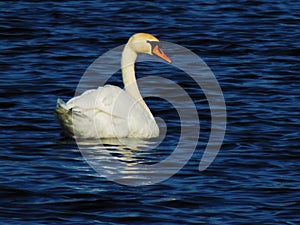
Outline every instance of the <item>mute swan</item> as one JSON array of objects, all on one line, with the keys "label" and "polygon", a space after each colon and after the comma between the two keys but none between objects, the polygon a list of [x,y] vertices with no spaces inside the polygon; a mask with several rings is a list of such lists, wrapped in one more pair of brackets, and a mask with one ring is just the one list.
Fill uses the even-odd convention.
[{"label": "mute swan", "polygon": [[124,90],[116,86],[106,85],[97,89],[89,90],[78,96],[71,99],[66,103],[58,98],[57,104],[56,115],[65,133],[70,136],[74,137],[95,139],[96,138],[121,138],[125,137],[146,138],[157,137],[159,134],[159,129],[153,116],[143,99],[139,91],[135,75],[134,64],[138,54],[143,53],[151,55],[155,55],[171,63],[171,59],[163,52],[159,46],[159,40],[150,34],[142,33],[137,33],[130,37],[122,52],[121,66],[124,85]]}]

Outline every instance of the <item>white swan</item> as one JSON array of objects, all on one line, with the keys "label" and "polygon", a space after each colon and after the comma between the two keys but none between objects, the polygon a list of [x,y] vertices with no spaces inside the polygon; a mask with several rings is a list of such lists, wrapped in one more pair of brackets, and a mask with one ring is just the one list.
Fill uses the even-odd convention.
[{"label": "white swan", "polygon": [[121,61],[122,74],[124,85],[124,90],[118,87],[110,85],[106,85],[97,89],[89,90],[77,97],[72,98],[66,104],[58,98],[56,113],[58,119],[65,133],[73,137],[86,138],[122,138],[126,137],[145,138],[157,137],[159,134],[159,129],[153,116],[143,99],[139,91],[135,75],[134,64],[138,54],[143,53],[157,56],[171,63],[171,59],[159,48],[159,40],[150,34],[142,33],[138,33],[131,36],[124,48]]}]

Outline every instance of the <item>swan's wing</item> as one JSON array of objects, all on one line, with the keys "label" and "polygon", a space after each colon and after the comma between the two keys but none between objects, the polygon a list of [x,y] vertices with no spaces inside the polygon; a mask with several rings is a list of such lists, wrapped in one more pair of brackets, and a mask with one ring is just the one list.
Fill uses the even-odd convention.
[{"label": "swan's wing", "polygon": [[[139,112],[144,112],[141,106],[135,102],[134,98],[124,90],[118,87],[110,85],[106,85],[106,86],[84,92],[82,95],[72,98],[65,104],[59,104],[58,110],[59,109],[65,113],[59,117],[63,128],[69,130],[73,129],[72,133],[76,136],[79,136],[87,138],[108,137],[124,137],[129,136],[130,130],[132,115],[138,116]],[[69,125],[68,121],[72,121],[72,126]]]},{"label": "swan's wing", "polygon": [[[69,115],[65,118],[61,117],[64,123],[67,121],[72,121],[73,135],[87,138],[108,137],[126,137],[130,136],[139,137],[144,137],[151,136],[152,126],[157,126],[155,122],[150,118],[144,109],[129,93],[118,87],[109,85],[96,89],[87,91],[77,97],[72,98],[65,104],[61,104],[60,108],[64,111],[65,115]],[[71,128],[71,125],[66,127]]]},{"label": "swan's wing", "polygon": [[88,111],[95,111],[99,113],[103,113],[111,116],[125,119],[127,117],[126,113],[127,109],[130,105],[134,104],[134,99],[126,92],[122,89],[118,87],[110,85],[106,85],[97,89],[89,90],[85,92],[81,95],[73,98],[68,101],[66,105],[68,109],[78,113],[88,113]]}]

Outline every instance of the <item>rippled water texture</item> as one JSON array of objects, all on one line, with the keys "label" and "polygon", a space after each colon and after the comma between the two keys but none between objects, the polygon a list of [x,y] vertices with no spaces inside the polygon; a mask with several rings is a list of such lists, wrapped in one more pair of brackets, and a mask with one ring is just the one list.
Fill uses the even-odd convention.
[{"label": "rippled water texture", "polygon": [[[294,225],[300,223],[299,131],[300,118],[299,114],[300,90],[299,75],[300,1],[240,1],[224,3],[217,1],[162,1],[158,3],[147,1],[132,1],[108,2],[88,1],[8,1],[0,3],[1,60],[0,103],[1,108],[0,195],[0,224],[231,224],[283,224]],[[223,91],[227,109],[227,131],[221,151],[211,166],[203,172],[198,171],[199,162],[209,138],[211,122],[209,106],[204,94],[194,82],[180,70],[162,63],[141,63],[137,65],[138,77],[158,75],[171,79],[187,91],[197,106],[200,124],[200,136],[193,156],[183,169],[170,179],[154,185],[137,187],[124,186],[108,180],[93,170],[83,157],[75,142],[64,137],[54,115],[57,97],[67,100],[74,96],[77,85],[86,69],[97,57],[111,49],[126,43],[127,39],[135,32],[148,32],[165,41],[175,43],[191,50],[204,60],[215,74]],[[163,160],[172,152],[179,139],[180,124],[178,115],[170,103],[161,99],[148,97],[147,102],[156,117],[164,118],[167,127],[164,142],[152,152],[143,149],[133,152],[112,143],[106,143],[117,159],[133,163],[150,164]],[[119,72],[109,81],[115,85],[123,86]],[[146,142],[142,146],[154,144]]]}]

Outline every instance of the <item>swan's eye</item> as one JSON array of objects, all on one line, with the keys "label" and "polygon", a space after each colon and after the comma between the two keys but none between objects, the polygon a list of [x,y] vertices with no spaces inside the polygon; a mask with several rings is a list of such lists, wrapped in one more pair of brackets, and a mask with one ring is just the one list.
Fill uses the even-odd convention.
[{"label": "swan's eye", "polygon": [[148,42],[151,46],[151,52],[153,53],[154,48],[157,46],[159,46],[159,42],[157,41],[151,41],[147,40],[147,44]]}]

